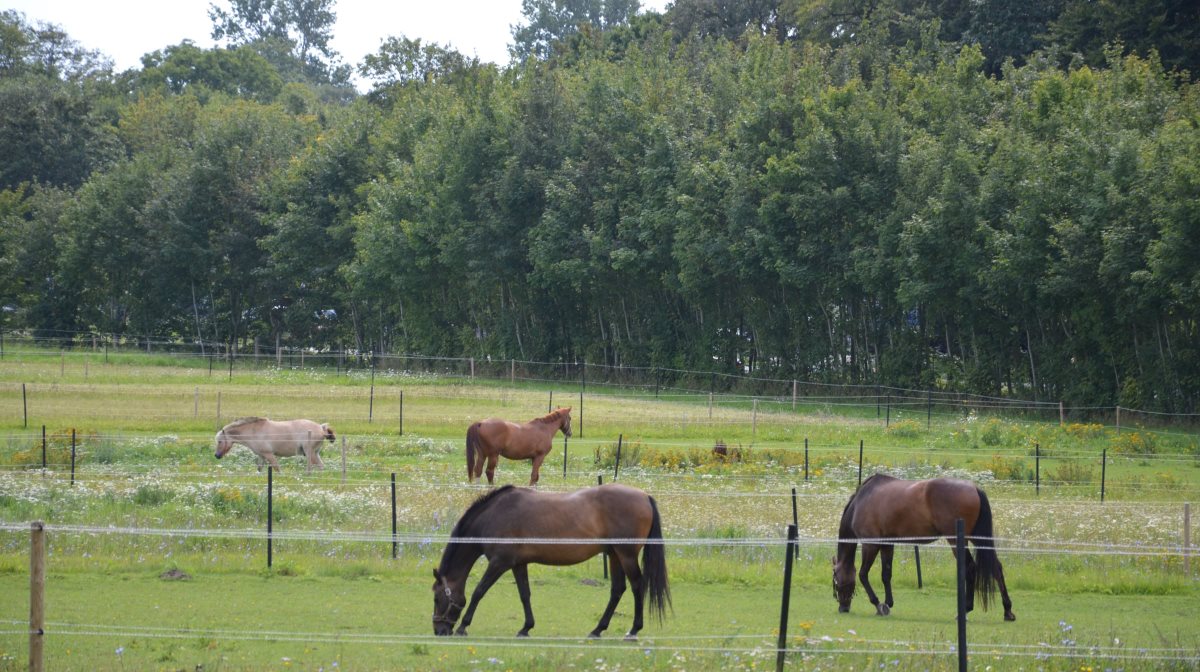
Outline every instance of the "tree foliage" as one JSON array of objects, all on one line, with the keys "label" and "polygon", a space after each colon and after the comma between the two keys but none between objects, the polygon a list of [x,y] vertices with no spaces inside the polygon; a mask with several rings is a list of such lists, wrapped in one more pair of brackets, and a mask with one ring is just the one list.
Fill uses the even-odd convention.
[{"label": "tree foliage", "polygon": [[0,191],[0,295],[9,324],[46,333],[86,330],[252,347],[307,346],[684,369],[867,384],[883,383],[1194,413],[1200,398],[1200,207],[1200,88],[1152,49],[1109,44],[1100,54],[1064,58],[1071,1],[1057,14],[1017,3],[984,15],[996,3],[835,1],[726,4],[679,0],[666,15],[630,18],[631,5],[529,3],[527,9],[567,16],[529,44],[532,56],[502,69],[420,40],[390,39],[359,68],[375,89],[348,104],[330,102],[317,83],[293,81],[253,46],[205,50],[186,43],[150,54],[132,79],[94,73],[75,80],[22,46],[35,33],[10,20],[0,92],[4,182]]}]

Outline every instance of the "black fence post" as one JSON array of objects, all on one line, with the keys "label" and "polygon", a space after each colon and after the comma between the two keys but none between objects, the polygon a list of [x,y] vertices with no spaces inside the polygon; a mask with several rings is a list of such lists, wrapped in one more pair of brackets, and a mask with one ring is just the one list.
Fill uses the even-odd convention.
[{"label": "black fence post", "polygon": [[[603,578],[607,580],[608,578],[608,560],[606,554],[602,553],[601,555],[602,571]],[[598,481],[598,485],[603,485],[603,475],[599,473],[597,477]]]},{"label": "black fence post", "polygon": [[1035,495],[1040,495],[1040,444],[1035,442]]},{"label": "black fence post", "polygon": [[807,482],[809,479],[809,444],[807,436],[804,440],[804,480]]},{"label": "black fence post", "polygon": [[1102,470],[1101,495],[1100,499],[1103,504],[1105,497],[1106,471],[1107,458],[1106,460],[1107,449],[1105,448],[1102,453]]},{"label": "black fence post", "polygon": [[932,406],[931,391],[927,390],[927,431],[931,426],[931,412]]},{"label": "black fence post", "polygon": [[42,427],[42,468],[44,471],[47,467],[47,440],[46,427],[44,424]]},{"label": "black fence post", "polygon": [[269,570],[272,567],[273,561],[273,470],[272,466],[268,464],[267,468],[268,476],[267,507],[267,564]]},{"label": "black fence post", "polygon": [[72,427],[71,442],[71,461],[70,484],[73,487],[75,480],[76,450],[76,430]]},{"label": "black fence post", "polygon": [[790,604],[790,592],[792,580],[793,560],[797,545],[798,529],[796,525],[789,525],[787,531],[787,545],[785,555],[784,581],[782,591],[780,624],[779,629],[779,636],[777,648],[777,672],[782,672],[785,662],[787,643],[787,627]]},{"label": "black fence post", "polygon": [[401,437],[403,434],[404,402],[404,393],[402,389],[399,394],[399,433]]},{"label": "black fence post", "polygon": [[890,392],[886,398],[886,409],[885,424],[885,428],[890,427]]},{"label": "black fence post", "polygon": [[923,588],[923,581],[919,547],[918,545],[914,545],[914,555],[917,575],[918,587],[919,589]]},{"label": "black fence post", "polygon": [[584,438],[584,394],[586,390],[586,370],[587,366],[586,359],[584,359],[581,366],[581,388],[580,395],[579,418],[579,432],[580,438]]},{"label": "black fence post", "polygon": [[957,597],[958,609],[957,621],[958,639],[958,667],[960,672],[967,672],[967,619],[966,552],[965,529],[964,521],[960,518],[956,520],[956,531]]},{"label": "black fence post", "polygon": [[[793,526],[798,529],[798,509],[796,488],[792,486],[791,493],[791,498],[793,517]],[[794,548],[795,553],[798,559],[798,543]]]},{"label": "black fence post", "polygon": [[863,441],[864,440],[860,439],[860,446],[858,464],[858,485],[861,486],[862,480],[863,456]]},{"label": "black fence post", "polygon": [[565,479],[567,476],[568,450],[568,441],[569,437],[565,435],[563,437],[564,446],[563,453],[563,478]]},{"label": "black fence post", "polygon": [[619,467],[621,459],[621,451],[623,439],[623,434],[619,434],[617,450],[616,451],[616,457],[614,465],[614,481],[616,481],[618,477],[619,471]]},{"label": "black fence post", "polygon": [[390,478],[391,498],[391,512],[392,534],[392,558],[397,560],[398,554],[397,523],[396,486],[396,477],[395,472],[391,472]]},{"label": "black fence post", "polygon": [[23,427],[27,429],[28,418],[27,401],[26,384],[22,382],[22,391],[23,413]]}]

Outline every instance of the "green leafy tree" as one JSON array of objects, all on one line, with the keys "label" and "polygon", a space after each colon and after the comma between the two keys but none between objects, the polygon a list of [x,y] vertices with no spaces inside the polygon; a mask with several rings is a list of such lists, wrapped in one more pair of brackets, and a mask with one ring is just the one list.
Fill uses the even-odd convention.
[{"label": "green leafy tree", "polygon": [[585,24],[599,30],[605,30],[628,24],[637,13],[640,6],[638,0],[522,0],[522,15],[526,23],[511,27],[513,41],[509,49],[515,59],[524,60],[530,57],[545,58],[551,55],[554,44],[574,34]]}]

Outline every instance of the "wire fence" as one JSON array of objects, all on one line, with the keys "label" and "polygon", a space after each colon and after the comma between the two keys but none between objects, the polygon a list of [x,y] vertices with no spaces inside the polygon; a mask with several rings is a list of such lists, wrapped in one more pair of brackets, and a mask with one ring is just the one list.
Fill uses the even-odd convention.
[{"label": "wire fence", "polygon": [[783,406],[814,405],[883,412],[884,408],[950,416],[1004,411],[1050,422],[1100,422],[1106,426],[1195,431],[1200,422],[1200,414],[1189,408],[1176,411],[1134,409],[1117,405],[1067,405],[1062,402],[931,389],[920,389],[878,384],[840,383],[666,367],[615,366],[581,361],[550,362],[488,356],[452,357],[407,353],[386,353],[341,349],[254,345],[248,353],[224,343],[152,339],[93,333],[66,333],[57,337],[36,337],[21,333],[0,334],[0,358],[47,362],[57,358],[65,373],[66,359],[105,362],[127,357],[155,355],[187,368],[204,368],[219,377],[223,366],[229,378],[280,369],[331,369],[339,376],[423,376],[569,387],[594,394],[649,395],[693,400],[711,395],[729,402],[758,402]]},{"label": "wire fence", "polygon": [[[250,628],[232,629],[202,626],[178,627],[142,624],[84,623],[50,621],[34,633],[21,620],[0,618],[0,623],[9,625],[0,635],[172,639],[208,638],[234,641],[319,642],[381,646],[404,646],[416,643],[439,647],[507,647],[602,651],[630,651],[628,642],[585,641],[576,637],[549,637],[505,638],[501,637],[441,638],[417,634],[339,632],[291,629],[284,631]],[[740,653],[747,656],[920,656],[943,657],[957,654],[956,645],[950,641],[848,638],[842,632],[822,631],[810,624],[801,636],[774,641],[778,633],[745,634],[673,634],[644,636],[635,649],[643,653]],[[118,535],[295,540],[419,544],[455,542],[465,544],[661,544],[665,546],[732,545],[778,546],[793,544],[821,547],[835,546],[840,540],[836,538],[785,539],[778,537],[727,539],[673,537],[662,539],[597,538],[531,538],[423,536],[403,535],[368,535],[338,531],[277,531],[272,534],[250,529],[232,530],[101,526],[49,524],[42,528],[48,533],[60,535]],[[1023,643],[984,640],[971,642],[975,657],[1051,660],[1156,661],[1189,664],[1200,663],[1200,648],[1180,646],[1078,645],[1075,641]],[[1083,556],[1185,557],[1199,550],[1195,547],[1137,546],[1114,544],[1048,544],[1023,540],[969,536],[976,548],[996,548],[1008,554],[1031,553]],[[861,544],[907,545],[937,541],[944,536],[856,539]],[[30,529],[30,523],[0,523],[0,532],[23,532]]]}]

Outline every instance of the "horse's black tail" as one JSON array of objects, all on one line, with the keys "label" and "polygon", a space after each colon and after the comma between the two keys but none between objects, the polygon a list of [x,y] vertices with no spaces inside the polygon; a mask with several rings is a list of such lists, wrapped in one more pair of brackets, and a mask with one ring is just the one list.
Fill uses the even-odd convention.
[{"label": "horse's black tail", "polygon": [[979,515],[971,535],[974,539],[976,564],[975,585],[976,592],[980,595],[984,610],[987,610],[995,591],[996,583],[995,578],[998,573],[999,562],[995,547],[992,512],[988,498],[982,490],[977,488],[980,501]]},{"label": "horse's black tail", "polygon": [[466,437],[466,463],[469,484],[475,476],[473,472],[476,454],[479,447],[479,423],[474,423],[469,427]]},{"label": "horse's black tail", "polygon": [[[664,545],[660,543],[646,543],[643,548],[642,570],[643,588],[648,593],[650,610],[656,614],[660,624],[665,615],[666,608],[671,606],[671,600]],[[653,515],[651,528],[647,538],[651,540],[662,540],[662,534],[659,514],[654,497],[649,497]]]}]

